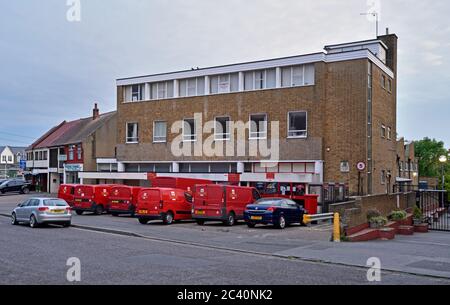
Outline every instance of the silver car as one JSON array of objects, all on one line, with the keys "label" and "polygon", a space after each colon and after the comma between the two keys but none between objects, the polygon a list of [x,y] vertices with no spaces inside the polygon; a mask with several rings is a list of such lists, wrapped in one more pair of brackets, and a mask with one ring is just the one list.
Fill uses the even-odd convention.
[{"label": "silver car", "polygon": [[70,227],[72,216],[70,207],[65,200],[50,198],[31,198],[20,204],[13,210],[11,217],[11,224],[16,225],[20,223],[25,223],[29,224],[31,228],[35,228],[43,224],[59,224],[65,227]]}]

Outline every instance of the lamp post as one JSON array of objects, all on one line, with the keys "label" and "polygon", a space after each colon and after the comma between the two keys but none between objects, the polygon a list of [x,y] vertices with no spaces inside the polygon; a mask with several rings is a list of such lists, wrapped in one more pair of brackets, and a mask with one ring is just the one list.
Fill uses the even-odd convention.
[{"label": "lamp post", "polygon": [[445,174],[444,167],[445,169],[445,164],[448,160],[447,156],[443,155],[441,157],[440,155],[439,162],[441,163],[442,181],[442,206],[443,208],[445,203],[444,200],[445,182]]}]

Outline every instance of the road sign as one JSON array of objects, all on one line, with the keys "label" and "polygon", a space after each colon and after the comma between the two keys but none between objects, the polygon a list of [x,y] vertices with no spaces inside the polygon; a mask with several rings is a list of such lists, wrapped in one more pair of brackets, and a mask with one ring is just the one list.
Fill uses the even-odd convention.
[{"label": "road sign", "polygon": [[357,165],[357,169],[360,171],[364,171],[366,168],[366,164],[363,162],[359,162]]}]

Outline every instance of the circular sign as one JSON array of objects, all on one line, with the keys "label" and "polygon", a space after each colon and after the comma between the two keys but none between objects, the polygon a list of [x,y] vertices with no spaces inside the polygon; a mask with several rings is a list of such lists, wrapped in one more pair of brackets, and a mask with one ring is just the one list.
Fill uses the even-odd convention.
[{"label": "circular sign", "polygon": [[360,171],[364,171],[366,167],[366,164],[363,162],[359,162],[357,165],[357,169]]}]

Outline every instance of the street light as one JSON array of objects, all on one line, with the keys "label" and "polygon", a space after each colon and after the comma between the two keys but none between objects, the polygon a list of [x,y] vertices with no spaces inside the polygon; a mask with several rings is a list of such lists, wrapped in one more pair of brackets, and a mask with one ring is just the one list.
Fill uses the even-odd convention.
[{"label": "street light", "polygon": [[443,155],[439,157],[439,162],[441,163],[442,179],[442,206],[443,208],[445,203],[444,200],[445,182],[445,177],[444,166],[448,159],[446,155]]}]

